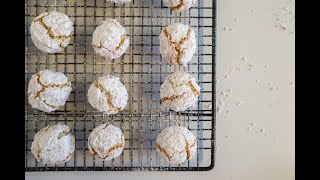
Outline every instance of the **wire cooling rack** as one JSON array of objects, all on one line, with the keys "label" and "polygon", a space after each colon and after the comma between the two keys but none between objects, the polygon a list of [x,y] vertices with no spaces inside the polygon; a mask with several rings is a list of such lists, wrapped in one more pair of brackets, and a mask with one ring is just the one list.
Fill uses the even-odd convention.
[{"label": "wire cooling rack", "polygon": [[[43,69],[50,69],[64,73],[72,83],[73,89],[65,106],[52,113],[45,113],[31,108],[27,100],[27,94],[25,101],[25,171],[140,171],[144,170],[165,171],[205,171],[214,168],[215,126],[215,23],[216,4],[215,0],[199,0],[188,12],[178,13],[173,12],[165,6],[161,0],[133,0],[123,5],[115,4],[105,0],[25,0],[25,92],[27,92],[28,83],[32,75]],[[66,13],[74,23],[74,35],[64,52],[49,54],[37,50],[30,37],[30,25],[33,19],[41,13],[52,10]],[[45,165],[36,161],[30,150],[35,133],[45,126],[59,123],[65,124],[70,127],[76,138],[76,148],[73,159],[63,164],[53,165]],[[194,29],[198,40],[197,49],[192,61],[185,67],[169,65],[162,61],[159,51],[159,35],[162,28],[174,22],[180,22],[188,25]],[[164,111],[160,109],[160,85],[169,74],[178,70],[187,72],[196,78],[202,89],[197,105],[183,112]],[[155,139],[161,130],[172,125],[180,125],[188,127],[196,136],[198,140],[198,148],[194,158],[182,164],[175,166],[169,165],[157,152],[155,148]],[[108,116],[93,109],[87,100],[87,90],[93,81],[105,74],[109,74],[119,77],[126,87],[129,93],[129,102],[124,111],[112,116]],[[130,38],[130,46],[122,58],[107,60],[95,54],[91,45],[92,33],[99,23],[108,18],[115,19],[125,27]],[[94,157],[88,152],[87,139],[93,128],[102,123],[111,123],[123,130],[125,137],[125,147],[122,155],[110,161],[103,161]]]}]

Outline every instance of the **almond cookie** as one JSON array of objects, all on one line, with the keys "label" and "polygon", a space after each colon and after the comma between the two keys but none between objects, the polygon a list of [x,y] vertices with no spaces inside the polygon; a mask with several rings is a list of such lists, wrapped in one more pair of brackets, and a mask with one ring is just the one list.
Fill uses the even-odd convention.
[{"label": "almond cookie", "polygon": [[190,75],[188,73],[182,72],[176,72],[167,77],[163,84],[161,85],[160,89],[161,107],[165,109],[166,108],[173,110],[177,112],[181,111],[185,111],[186,109],[191,107],[195,105],[198,100],[198,98],[200,94],[200,87],[196,82],[195,78],[194,78]]},{"label": "almond cookie", "polygon": [[157,150],[165,160],[172,164],[180,164],[184,162],[193,158],[197,148],[197,140],[196,138],[187,128],[178,126],[173,126],[163,129],[161,132],[157,137],[156,142],[156,148]]},{"label": "almond cookie", "polygon": [[89,152],[93,155],[100,158],[104,160],[110,160],[120,156],[124,148],[124,136],[120,128],[116,127],[112,125],[101,124],[93,130],[89,136],[88,141]]},{"label": "almond cookie", "polygon": [[118,113],[118,112],[123,110],[126,107],[128,99],[128,94],[126,89],[124,85],[120,82],[119,78],[109,75],[98,78],[92,85],[91,85],[88,91],[88,100],[91,105],[98,110],[98,111],[103,112],[109,115]]},{"label": "almond cookie", "polygon": [[68,16],[62,13],[54,11],[49,12],[45,12],[41,14],[34,19],[31,24],[30,30],[31,38],[37,48],[44,52],[51,53],[56,53],[62,51],[69,43],[71,37],[73,33],[73,23]]},{"label": "almond cookie", "polygon": [[131,2],[131,0],[106,0],[108,1],[116,3],[120,3],[121,4]]},{"label": "almond cookie", "polygon": [[36,159],[44,164],[58,164],[66,162],[70,160],[75,150],[75,137],[70,132],[69,126],[58,124],[56,125],[50,125],[42,129],[35,134],[34,139],[32,143],[31,150],[32,153]]},{"label": "almond cookie", "polygon": [[189,27],[189,26],[178,23],[174,23],[174,24],[168,26],[163,29],[160,35],[160,52],[164,60],[165,60],[170,64],[184,65],[185,66],[191,61],[196,49],[196,39],[195,35],[194,30]]},{"label": "almond cookie", "polygon": [[172,10],[179,12],[187,10],[193,6],[195,4],[196,0],[163,0],[164,4],[169,8]]},{"label": "almond cookie", "polygon": [[129,37],[127,36],[125,28],[118,23],[115,19],[108,19],[108,20],[101,22],[101,23],[96,29],[93,33],[93,35],[92,44],[96,53],[106,58],[111,59],[120,58],[118,57],[122,56],[129,46]]},{"label": "almond cookie", "polygon": [[28,87],[28,101],[31,106],[36,109],[46,112],[51,112],[59,109],[59,106],[64,106],[67,99],[68,99],[69,95],[72,90],[71,86],[71,82],[68,82],[68,78],[62,73],[49,70],[43,70],[35,74],[31,78]]}]

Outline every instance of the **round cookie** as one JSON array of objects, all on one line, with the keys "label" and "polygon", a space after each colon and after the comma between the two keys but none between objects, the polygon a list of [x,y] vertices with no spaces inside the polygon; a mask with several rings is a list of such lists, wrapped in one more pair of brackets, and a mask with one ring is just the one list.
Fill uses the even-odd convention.
[{"label": "round cookie", "polygon": [[91,105],[98,110],[98,111],[103,112],[109,115],[118,113],[118,112],[123,110],[126,107],[128,99],[128,93],[124,85],[120,82],[119,78],[109,75],[98,78],[96,81],[93,82],[88,91],[88,100]]},{"label": "round cookie", "polygon": [[122,56],[129,46],[129,37],[127,36],[125,28],[118,23],[115,19],[108,19],[108,20],[101,22],[101,23],[96,29],[93,33],[93,35],[92,44],[96,53],[106,58],[111,59],[120,58],[118,57]]},{"label": "round cookie", "polygon": [[187,10],[193,6],[195,4],[196,0],[163,0],[164,4],[169,8],[172,10],[179,12]]},{"label": "round cookie", "polygon": [[33,20],[31,24],[30,30],[31,38],[37,48],[44,52],[49,53],[56,53],[62,51],[69,43],[71,37],[73,33],[73,23],[68,16],[62,13],[54,11],[46,12],[42,13]]},{"label": "round cookie", "polygon": [[157,150],[161,155],[167,161],[172,164],[180,164],[184,162],[193,158],[197,148],[197,140],[196,138],[187,128],[178,126],[172,126],[164,129],[161,132],[157,137],[156,142],[156,148]]},{"label": "round cookie", "polygon": [[108,1],[116,3],[120,3],[121,4],[131,2],[131,0],[108,0]]},{"label": "round cookie", "polygon": [[58,124],[56,125],[50,125],[43,128],[35,134],[34,139],[32,143],[31,150],[32,153],[36,159],[44,164],[58,164],[66,162],[70,160],[74,152],[75,148],[75,137],[70,132],[69,126]]},{"label": "round cookie", "polygon": [[173,110],[177,112],[181,111],[185,111],[186,109],[191,107],[195,105],[198,100],[198,98],[200,94],[200,87],[196,82],[195,78],[194,78],[190,75],[188,73],[182,72],[176,72],[167,77],[163,84],[161,85],[160,89],[161,107],[163,108],[167,108]]},{"label": "round cookie", "polygon": [[106,160],[110,160],[115,158],[119,156],[122,152],[124,148],[124,136],[122,132],[119,128],[112,125],[101,124],[93,130],[89,136],[88,141],[89,152],[93,155],[100,158],[101,159]]},{"label": "round cookie", "polygon": [[71,82],[68,82],[68,78],[62,73],[49,70],[43,70],[32,76],[29,82],[28,89],[28,101],[31,106],[36,109],[46,112],[51,112],[59,109],[59,106],[63,106],[68,98],[70,93],[72,90],[71,86]]},{"label": "round cookie", "polygon": [[174,23],[162,29],[162,31],[159,38],[160,38],[160,52],[163,58],[170,64],[184,65],[185,66],[191,61],[196,49],[196,39],[195,34],[193,29],[186,25],[178,23]]}]

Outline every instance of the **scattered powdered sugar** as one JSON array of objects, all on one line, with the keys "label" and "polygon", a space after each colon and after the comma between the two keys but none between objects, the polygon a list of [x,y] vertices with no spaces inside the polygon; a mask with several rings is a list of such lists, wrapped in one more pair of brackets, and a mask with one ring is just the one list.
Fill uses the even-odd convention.
[{"label": "scattered powdered sugar", "polygon": [[216,149],[216,151],[221,151],[223,148],[220,146],[219,145]]},{"label": "scattered powdered sugar", "polygon": [[268,130],[265,128],[257,127],[257,124],[253,122],[254,123],[249,123],[249,127],[246,128],[247,132],[250,133],[254,133],[261,136],[269,136],[270,132],[270,130]]},{"label": "scattered powdered sugar", "polygon": [[229,62],[225,64],[225,68],[223,69],[226,69],[223,75],[224,78],[228,78],[235,74],[236,73],[238,73],[246,71],[248,72],[253,71],[253,70],[255,67],[255,65],[252,60],[247,57],[241,56],[234,58]]},{"label": "scattered powdered sugar", "polygon": [[223,25],[223,24],[218,23],[217,26],[218,29],[223,31],[224,32],[236,32],[236,28],[237,28],[240,22],[239,18],[237,17],[236,17],[232,19],[231,18],[230,22]]},{"label": "scattered powdered sugar", "polygon": [[295,1],[293,0],[287,0],[283,1],[281,6],[280,8],[275,10],[274,16],[276,21],[275,23],[275,27],[283,31],[287,31],[289,34],[294,36],[295,34]]},{"label": "scattered powdered sugar", "polygon": [[271,92],[278,91],[280,90],[280,86],[276,83],[271,81],[264,81],[266,82],[262,81],[258,81],[258,82],[256,81],[259,86],[266,89]]}]

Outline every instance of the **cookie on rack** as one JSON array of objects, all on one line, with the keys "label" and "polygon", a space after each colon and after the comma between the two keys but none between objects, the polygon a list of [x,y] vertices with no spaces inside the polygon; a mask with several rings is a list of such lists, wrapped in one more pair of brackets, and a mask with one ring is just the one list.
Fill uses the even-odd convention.
[{"label": "cookie on rack", "polygon": [[73,23],[69,17],[65,14],[54,11],[46,12],[42,13],[33,20],[31,24],[30,30],[31,38],[37,48],[44,52],[49,53],[56,53],[62,51],[69,43],[74,30]]},{"label": "cookie on rack", "polygon": [[68,98],[72,90],[71,86],[71,82],[68,82],[67,76],[60,72],[56,72],[51,70],[43,70],[31,76],[28,87],[28,101],[31,106],[36,109],[46,112],[51,112],[59,109],[59,107],[64,105]]},{"label": "cookie on rack", "polygon": [[198,98],[200,95],[200,87],[192,76],[187,73],[183,72],[175,72],[167,77],[164,82],[161,86],[160,89],[161,107],[164,109],[168,108],[177,112],[181,111],[185,111],[186,109],[191,107],[195,105],[198,100]]},{"label": "cookie on rack", "polygon": [[120,128],[114,126],[112,125],[102,124],[97,127],[93,129],[93,130],[89,136],[88,141],[88,145],[89,151],[91,154],[104,160],[110,160],[120,156],[124,148],[124,136]]},{"label": "cookie on rack", "polygon": [[118,112],[123,110],[126,107],[128,99],[128,93],[125,87],[118,78],[110,75],[109,75],[98,78],[96,81],[93,82],[88,91],[88,100],[91,105],[99,111],[105,113],[109,115],[118,113]]},{"label": "cookie on rack", "polygon": [[167,61],[167,63],[175,65],[183,65],[185,66],[191,61],[196,49],[196,39],[195,34],[193,29],[186,25],[178,23],[174,23],[162,29],[162,31],[160,35],[160,52],[163,58],[163,59]]},{"label": "cookie on rack", "polygon": [[106,0],[108,1],[116,3],[120,3],[121,4],[131,2],[131,0]]},{"label": "cookie on rack", "polygon": [[161,132],[157,137],[156,142],[156,148],[163,158],[171,164],[180,164],[184,162],[193,158],[197,148],[197,140],[196,138],[187,128],[179,126],[172,126],[164,129]]},{"label": "cookie on rack", "polygon": [[164,3],[169,9],[179,12],[185,11],[191,8],[196,2],[196,0],[163,0]]},{"label": "cookie on rack", "polygon": [[56,125],[50,125],[43,128],[35,134],[34,139],[32,143],[31,150],[32,153],[36,159],[44,164],[48,164],[52,165],[66,162],[70,160],[75,150],[75,137],[71,133],[69,127],[65,125],[58,124]]},{"label": "cookie on rack", "polygon": [[126,33],[126,29],[122,26],[114,19],[109,19],[102,22],[101,23],[96,29],[93,33],[93,36],[92,43],[95,53],[100,55],[108,59],[113,59],[121,57],[125,52],[129,46],[129,38]]}]

